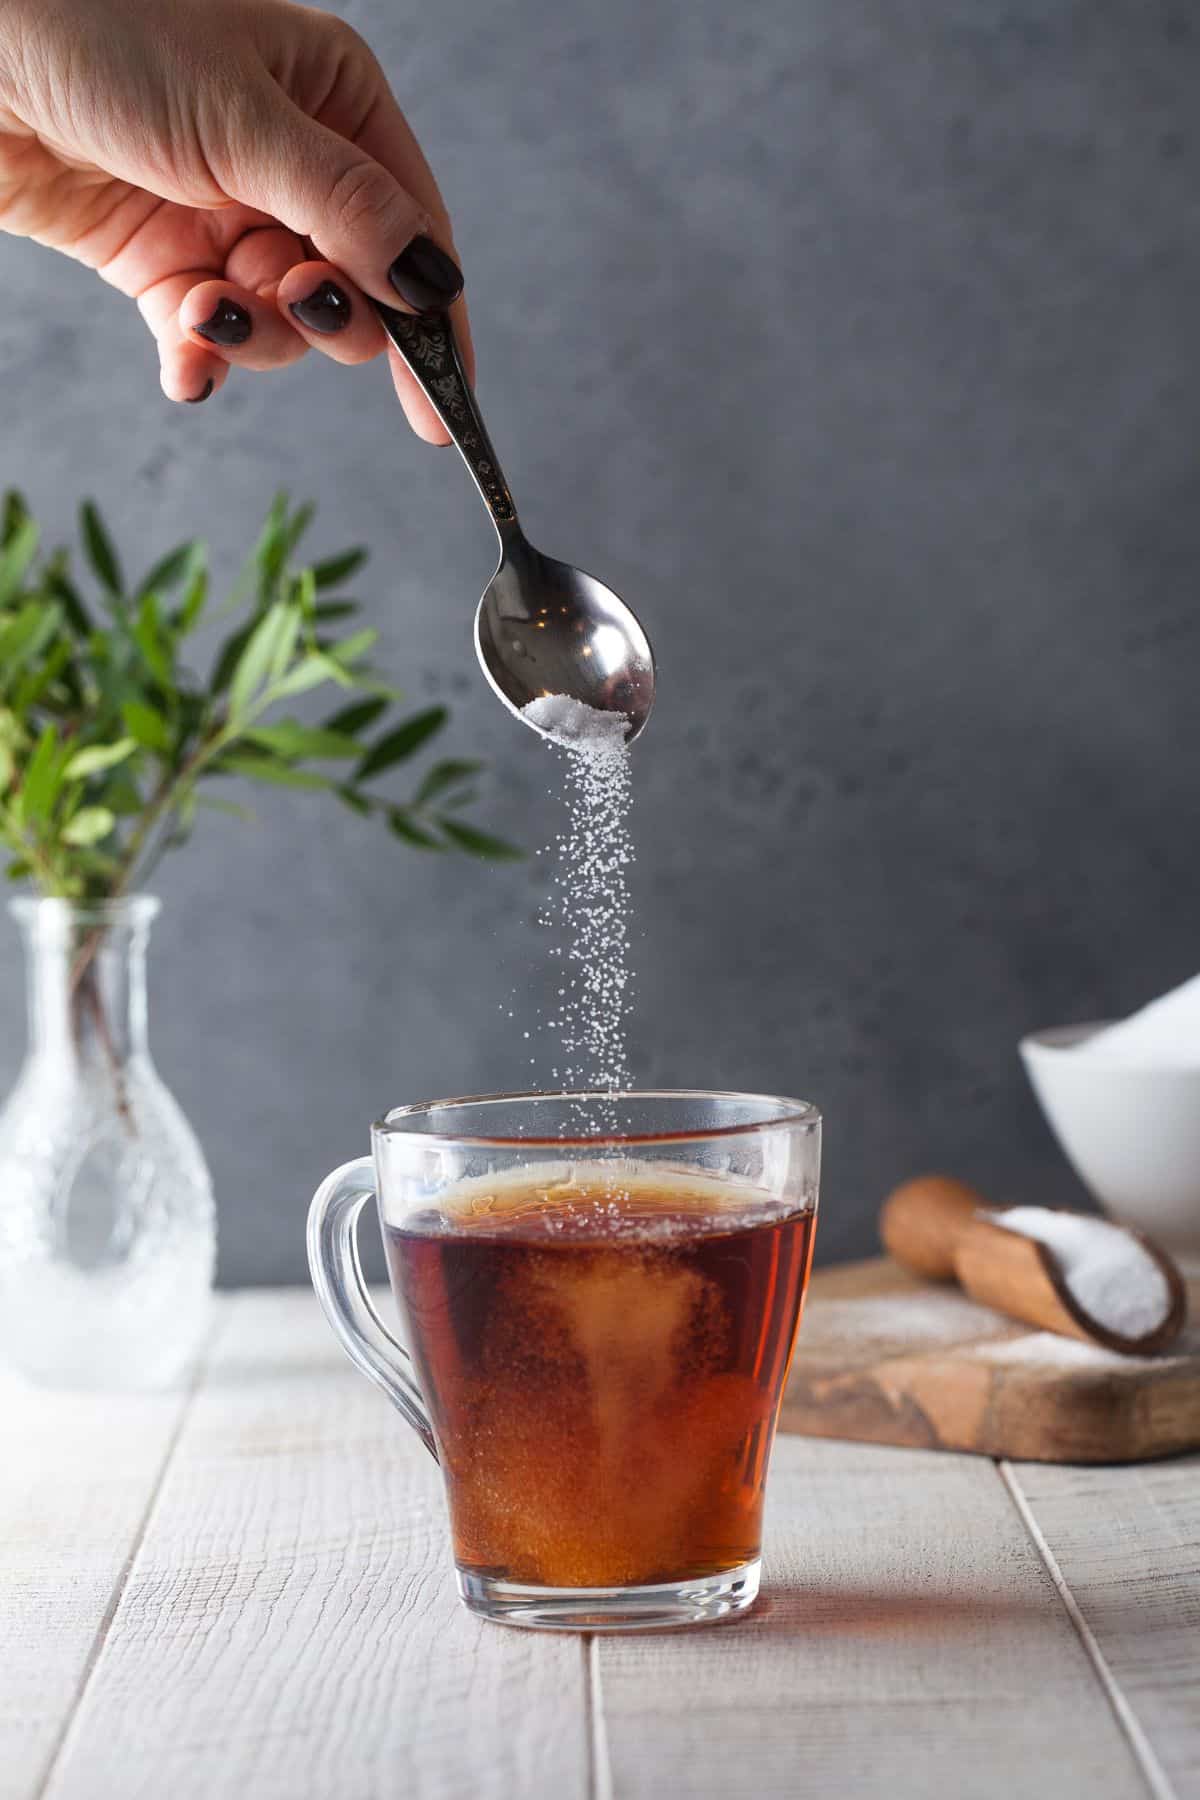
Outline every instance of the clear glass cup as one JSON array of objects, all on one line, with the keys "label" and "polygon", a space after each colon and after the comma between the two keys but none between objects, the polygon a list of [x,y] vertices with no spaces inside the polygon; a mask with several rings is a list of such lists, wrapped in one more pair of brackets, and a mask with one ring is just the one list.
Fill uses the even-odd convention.
[{"label": "clear glass cup", "polygon": [[[442,1467],[460,1592],[470,1610],[514,1625],[599,1631],[713,1622],[746,1610],[759,1592],[764,1483],[811,1263],[818,1197],[821,1118],[809,1103],[767,1096],[679,1091],[605,1095],[501,1095],[396,1108],[372,1128],[373,1154],[338,1168],[315,1193],[308,1221],[309,1262],[318,1299],[350,1359],[391,1398]],[[406,1350],[378,1318],[363,1282],[355,1222],[374,1195]]]}]

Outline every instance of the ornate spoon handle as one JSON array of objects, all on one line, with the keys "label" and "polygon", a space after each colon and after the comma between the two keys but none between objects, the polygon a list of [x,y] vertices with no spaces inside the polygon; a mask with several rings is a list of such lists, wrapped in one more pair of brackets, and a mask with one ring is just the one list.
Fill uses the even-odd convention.
[{"label": "ornate spoon handle", "polygon": [[461,361],[448,315],[437,313],[410,316],[375,301],[376,310],[387,335],[430,402],[464,460],[497,527],[516,524],[515,508]]}]

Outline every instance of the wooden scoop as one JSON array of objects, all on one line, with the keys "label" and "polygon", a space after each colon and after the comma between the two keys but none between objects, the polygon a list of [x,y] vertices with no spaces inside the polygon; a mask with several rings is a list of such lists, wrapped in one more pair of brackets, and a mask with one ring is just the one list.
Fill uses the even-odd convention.
[{"label": "wooden scoop", "polygon": [[1106,1328],[1079,1305],[1069,1289],[1059,1257],[1049,1245],[993,1222],[999,1211],[968,1185],[945,1175],[924,1175],[899,1186],[886,1200],[880,1214],[880,1235],[892,1258],[914,1273],[938,1281],[956,1280],[973,1299],[1043,1329],[1130,1354],[1147,1355],[1165,1348],[1179,1334],[1186,1317],[1186,1288],[1175,1262],[1142,1234],[1120,1226],[1159,1266],[1168,1286],[1166,1318],[1153,1330],[1135,1339]]}]

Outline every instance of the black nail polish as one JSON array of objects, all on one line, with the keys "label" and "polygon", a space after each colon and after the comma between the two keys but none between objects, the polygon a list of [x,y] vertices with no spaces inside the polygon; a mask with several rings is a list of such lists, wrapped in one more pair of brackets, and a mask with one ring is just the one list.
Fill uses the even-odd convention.
[{"label": "black nail polish", "polygon": [[207,400],[214,391],[214,378],[210,377],[200,392],[186,399],[186,404],[199,404]]},{"label": "black nail polish", "polygon": [[193,327],[196,332],[210,342],[226,347],[235,347],[245,342],[251,334],[252,320],[247,310],[238,303],[228,299],[222,299],[209,319]]},{"label": "black nail polish", "polygon": [[403,300],[417,312],[445,311],[461,293],[463,286],[462,273],[452,258],[427,236],[418,236],[411,241],[394,261],[388,272],[391,284]]},{"label": "black nail polish", "polygon": [[307,328],[323,334],[333,334],[341,331],[350,323],[352,312],[350,299],[343,290],[331,281],[325,280],[306,297],[289,305],[289,311]]}]

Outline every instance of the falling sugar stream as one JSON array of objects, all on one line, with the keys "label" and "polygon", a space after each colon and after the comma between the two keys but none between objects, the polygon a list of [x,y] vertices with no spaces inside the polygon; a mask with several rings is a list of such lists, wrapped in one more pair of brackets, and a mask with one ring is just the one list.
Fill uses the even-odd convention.
[{"label": "falling sugar stream", "polygon": [[566,696],[543,696],[523,708],[524,717],[546,735],[563,768],[567,821],[552,847],[554,863],[550,895],[539,920],[555,937],[550,952],[560,971],[556,1006],[541,1026],[555,1048],[556,1061],[548,1073],[554,1088],[602,1096],[601,1100],[577,1105],[573,1122],[582,1135],[605,1135],[620,1126],[615,1096],[631,1087],[626,1040],[626,1018],[631,995],[628,872],[634,853],[628,822],[632,792],[626,716],[596,709]]}]

